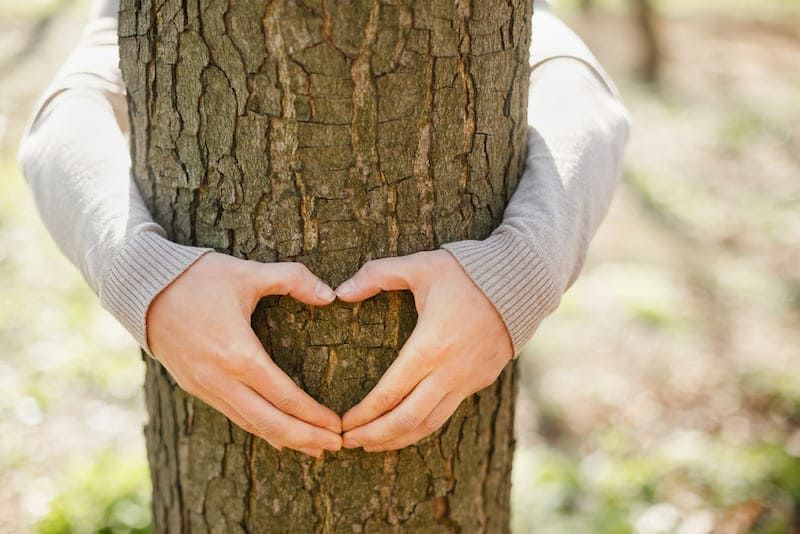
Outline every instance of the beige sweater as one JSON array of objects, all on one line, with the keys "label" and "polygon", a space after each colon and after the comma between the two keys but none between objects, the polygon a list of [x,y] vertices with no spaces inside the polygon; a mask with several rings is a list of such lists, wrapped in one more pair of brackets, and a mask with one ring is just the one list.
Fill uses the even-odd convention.
[{"label": "beige sweater", "polygon": [[[511,335],[516,355],[545,316],[557,308],[562,294],[578,276],[591,239],[606,212],[621,171],[624,146],[628,136],[628,116],[610,79],[583,43],[544,6],[537,6],[533,26],[527,166],[504,214],[503,222],[487,240],[454,242],[442,246],[451,252],[499,311]],[[125,137],[127,114],[123,83],[119,72],[116,27],[116,1],[96,0],[91,19],[82,39],[39,102],[31,126],[20,147],[19,160],[44,222],[65,255],[78,267],[103,304],[148,352],[146,312],[155,296],[209,249],[183,246],[166,240],[164,230],[152,220],[130,175],[129,147]]]}]

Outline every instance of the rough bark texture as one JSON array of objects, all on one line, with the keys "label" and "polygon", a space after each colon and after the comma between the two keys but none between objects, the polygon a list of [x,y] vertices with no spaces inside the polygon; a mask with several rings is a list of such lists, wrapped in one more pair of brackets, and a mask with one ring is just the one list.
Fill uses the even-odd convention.
[{"label": "rough bark texture", "polygon": [[[310,0],[304,1],[122,0],[120,16],[121,62],[129,93],[134,175],[156,219],[177,242],[209,246],[233,255],[266,262],[300,260],[330,284],[339,284],[369,259],[435,248],[448,241],[486,237],[498,223],[520,173],[524,157],[531,0]],[[278,452],[229,423],[224,417],[182,392],[156,362],[148,360],[146,394],[150,419],[146,432],[154,486],[153,503],[158,532],[504,532],[508,530],[515,376],[511,365],[493,386],[466,400],[440,432],[403,451],[378,454],[346,450],[315,461],[293,451]],[[284,297],[264,299],[253,316],[253,327],[279,365],[317,399],[342,413],[365,395],[389,365],[416,322],[413,301],[408,293],[389,293],[356,305],[339,302],[316,310]]]}]

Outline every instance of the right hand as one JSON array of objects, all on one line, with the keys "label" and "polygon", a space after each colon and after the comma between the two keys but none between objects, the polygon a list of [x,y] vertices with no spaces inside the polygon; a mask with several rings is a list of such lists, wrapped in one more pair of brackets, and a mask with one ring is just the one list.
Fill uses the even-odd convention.
[{"label": "right hand", "polygon": [[221,412],[243,429],[262,438],[279,450],[284,446],[318,458],[324,450],[336,451],[342,447],[341,420],[336,413],[316,401],[304,391],[273,362],[250,326],[251,316],[259,300],[266,295],[289,295],[302,302],[312,305],[327,305],[335,299],[334,291],[300,263],[263,263],[239,259],[210,251],[199,259],[160,293],[151,303],[146,316],[148,342],[152,355],[159,360],[183,389]]}]

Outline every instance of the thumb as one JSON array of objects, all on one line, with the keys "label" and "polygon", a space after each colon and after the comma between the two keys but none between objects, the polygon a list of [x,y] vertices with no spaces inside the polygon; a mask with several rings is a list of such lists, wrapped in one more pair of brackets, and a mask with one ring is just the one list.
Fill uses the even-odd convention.
[{"label": "thumb", "polygon": [[336,295],[343,301],[352,302],[364,300],[384,291],[412,289],[411,276],[414,266],[413,256],[383,258],[367,262],[358,270],[354,276],[344,282],[336,288]]},{"label": "thumb", "polygon": [[307,304],[320,306],[330,304],[336,297],[334,291],[324,282],[316,276],[303,264],[295,262],[262,263],[253,261],[249,261],[248,269],[251,280],[259,296],[278,295],[289,295],[299,301]]}]

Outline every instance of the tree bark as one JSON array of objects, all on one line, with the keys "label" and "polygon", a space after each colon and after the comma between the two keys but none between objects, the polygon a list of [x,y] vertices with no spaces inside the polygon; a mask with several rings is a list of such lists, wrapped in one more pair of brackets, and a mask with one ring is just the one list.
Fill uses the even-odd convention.
[{"label": "tree bark", "polygon": [[[332,285],[342,282],[369,259],[433,249],[452,240],[485,238],[499,222],[522,168],[525,146],[531,0],[308,0],[304,1],[122,0],[120,15],[121,66],[128,87],[134,175],[152,213],[173,240],[263,262],[300,261]],[[180,390],[157,362],[147,358],[146,398],[150,419],[145,431],[153,481],[154,521],[158,532],[508,532],[515,373],[511,364],[494,385],[468,399],[438,433],[404,450],[380,454],[347,449],[318,460],[290,451],[279,452],[233,425],[224,417]],[[408,292],[393,292],[356,305],[339,302],[315,310],[286,297],[263,299],[251,323],[274,360],[311,395],[341,413],[362,399],[388,367],[415,324],[413,300]]]}]

